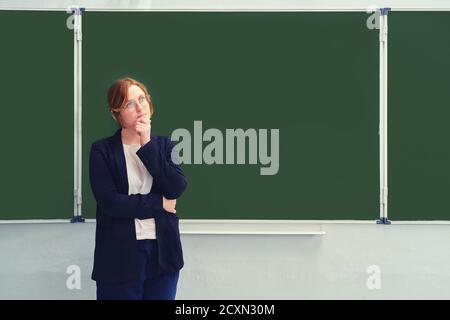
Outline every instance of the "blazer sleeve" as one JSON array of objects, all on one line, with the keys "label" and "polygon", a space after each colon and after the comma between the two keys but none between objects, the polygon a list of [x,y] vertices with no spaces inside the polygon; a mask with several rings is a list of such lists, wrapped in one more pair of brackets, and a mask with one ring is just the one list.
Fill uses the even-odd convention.
[{"label": "blazer sleeve", "polygon": [[167,137],[161,137],[162,141],[158,143],[157,139],[153,138],[147,143],[139,149],[136,153],[152,176],[159,180],[163,194],[168,199],[175,199],[180,197],[187,187],[187,181],[182,171],[180,164],[181,162],[179,156],[178,151],[175,147],[175,143]]},{"label": "blazer sleeve", "polygon": [[160,215],[163,208],[162,203],[162,195],[157,193],[128,195],[119,193],[115,184],[108,165],[104,155],[99,147],[93,144],[90,151],[89,172],[91,189],[98,205],[106,215],[119,218],[139,218],[137,219],[154,218]]}]

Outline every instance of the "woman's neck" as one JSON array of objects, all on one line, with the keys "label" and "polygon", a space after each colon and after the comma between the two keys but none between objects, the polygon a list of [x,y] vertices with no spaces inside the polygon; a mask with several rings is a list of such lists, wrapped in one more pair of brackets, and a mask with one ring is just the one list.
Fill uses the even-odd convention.
[{"label": "woman's neck", "polygon": [[135,145],[140,144],[140,136],[136,131],[132,129],[122,128],[121,131],[121,139],[123,144],[130,145]]}]

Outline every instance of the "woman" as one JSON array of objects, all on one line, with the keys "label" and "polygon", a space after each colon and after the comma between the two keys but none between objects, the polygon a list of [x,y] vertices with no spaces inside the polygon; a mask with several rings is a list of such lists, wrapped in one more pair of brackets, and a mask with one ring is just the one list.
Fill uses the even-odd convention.
[{"label": "woman", "polygon": [[113,136],[95,142],[91,145],[89,171],[91,188],[97,203],[96,214],[96,238],[92,279],[96,281],[97,289],[97,299],[157,299],[174,300],[180,270],[184,264],[179,231],[179,220],[176,214],[176,199],[180,197],[187,187],[187,181],[181,169],[177,151],[169,137],[151,135],[151,117],[154,112],[150,95],[143,84],[131,78],[123,78],[114,82],[108,90],[107,96],[110,112],[120,127]]}]

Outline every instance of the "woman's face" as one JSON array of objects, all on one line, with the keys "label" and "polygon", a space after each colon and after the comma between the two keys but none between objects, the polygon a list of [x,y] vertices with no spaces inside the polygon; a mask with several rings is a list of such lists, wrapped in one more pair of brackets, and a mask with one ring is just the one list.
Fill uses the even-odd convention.
[{"label": "woman's face", "polygon": [[118,118],[121,124],[122,128],[134,128],[138,118],[144,113],[149,119],[151,116],[150,111],[150,107],[144,92],[141,88],[135,85],[131,85],[128,90],[128,99],[125,103],[125,107],[120,112]]}]

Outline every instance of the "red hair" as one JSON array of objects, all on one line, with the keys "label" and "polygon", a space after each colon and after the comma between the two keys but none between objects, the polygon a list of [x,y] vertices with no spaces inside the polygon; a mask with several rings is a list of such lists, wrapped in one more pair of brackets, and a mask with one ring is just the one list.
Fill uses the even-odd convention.
[{"label": "red hair", "polygon": [[114,118],[118,123],[117,116],[124,107],[125,102],[128,100],[128,90],[130,86],[135,85],[142,89],[145,94],[148,103],[150,107],[150,113],[153,114],[154,110],[152,101],[147,89],[145,85],[138,81],[129,77],[125,77],[117,80],[112,84],[108,90],[107,95],[108,107]]}]

